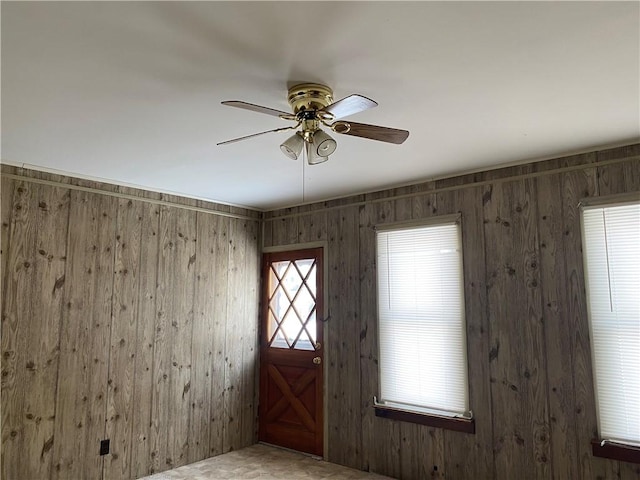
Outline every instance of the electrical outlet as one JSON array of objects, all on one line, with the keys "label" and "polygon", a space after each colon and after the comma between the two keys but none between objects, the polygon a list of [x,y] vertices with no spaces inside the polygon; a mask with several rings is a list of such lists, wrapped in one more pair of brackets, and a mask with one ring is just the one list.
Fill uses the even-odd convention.
[{"label": "electrical outlet", "polygon": [[108,439],[104,439],[106,440],[101,440],[100,445],[100,456],[109,454],[110,446],[110,440]]}]

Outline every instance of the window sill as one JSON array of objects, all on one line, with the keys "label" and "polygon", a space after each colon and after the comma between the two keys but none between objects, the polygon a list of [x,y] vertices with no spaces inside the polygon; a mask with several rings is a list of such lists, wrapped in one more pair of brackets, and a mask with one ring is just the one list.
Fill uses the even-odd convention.
[{"label": "window sill", "polygon": [[467,433],[475,434],[475,423],[473,419],[448,417],[431,414],[402,410],[395,408],[391,408],[379,405],[374,405],[375,413],[377,417],[429,426]]},{"label": "window sill", "polygon": [[601,441],[597,440],[592,440],[592,452],[594,456],[606,458],[621,461],[640,464],[640,447],[625,444],[610,442],[606,441],[604,445],[601,445]]}]

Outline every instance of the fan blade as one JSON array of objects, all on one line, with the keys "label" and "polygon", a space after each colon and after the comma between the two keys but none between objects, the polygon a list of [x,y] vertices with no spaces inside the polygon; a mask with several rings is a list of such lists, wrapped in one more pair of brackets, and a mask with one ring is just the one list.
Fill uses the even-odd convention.
[{"label": "fan blade", "polygon": [[331,113],[336,120],[377,106],[378,103],[368,98],[357,94],[353,94],[327,106],[322,111]]},{"label": "fan blade", "polygon": [[406,140],[409,135],[409,131],[392,128],[366,124],[342,121],[331,124],[332,130],[337,133],[366,138],[396,144],[401,144]]},{"label": "fan blade", "polygon": [[290,113],[245,102],[241,101],[223,101],[222,104],[228,106],[230,106],[243,109],[266,114],[282,118],[291,119],[291,117],[296,118]]},{"label": "fan blade", "polygon": [[288,127],[284,127],[267,131],[262,132],[249,135],[217,143],[217,145],[223,145],[233,143],[254,137],[269,133],[278,132],[287,130],[294,129],[298,126],[296,125],[297,126]]}]

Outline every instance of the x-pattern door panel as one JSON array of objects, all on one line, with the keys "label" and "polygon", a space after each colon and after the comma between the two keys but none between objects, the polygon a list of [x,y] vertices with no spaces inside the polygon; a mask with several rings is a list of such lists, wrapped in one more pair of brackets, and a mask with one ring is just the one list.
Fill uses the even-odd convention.
[{"label": "x-pattern door panel", "polygon": [[264,254],[263,264],[260,393],[259,424],[259,437],[262,441],[318,455],[323,454],[322,327],[323,300],[322,283],[322,248]]}]

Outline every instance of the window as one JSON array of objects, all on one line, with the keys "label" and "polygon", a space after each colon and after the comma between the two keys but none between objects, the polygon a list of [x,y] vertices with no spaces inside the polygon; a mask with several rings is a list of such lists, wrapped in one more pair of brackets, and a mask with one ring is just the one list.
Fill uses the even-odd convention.
[{"label": "window", "polygon": [[[469,425],[471,416],[469,411],[460,223],[459,217],[439,219],[438,223],[379,229],[376,234],[377,250],[379,347],[380,398],[376,402],[376,415],[439,426],[447,426],[424,421],[418,417],[435,416],[445,418],[466,418]],[[388,412],[401,412],[396,417]],[[461,431],[471,431],[465,426]]]},{"label": "window", "polygon": [[[582,212],[586,288],[587,292],[599,432],[602,448],[606,442],[630,445],[637,455],[640,451],[636,447],[640,446],[640,202],[601,206],[585,206]],[[598,448],[594,443],[594,454]]]}]

